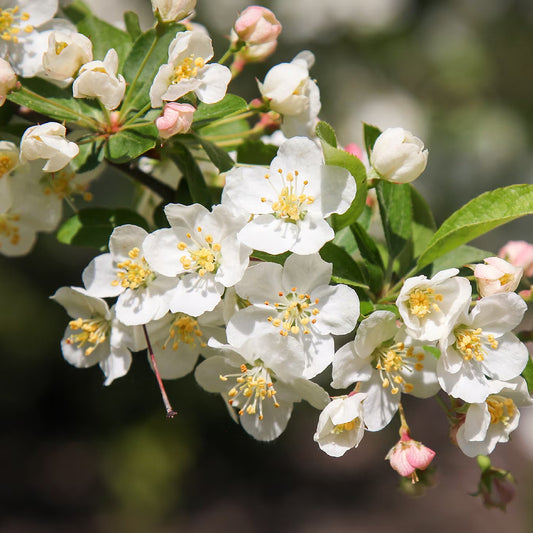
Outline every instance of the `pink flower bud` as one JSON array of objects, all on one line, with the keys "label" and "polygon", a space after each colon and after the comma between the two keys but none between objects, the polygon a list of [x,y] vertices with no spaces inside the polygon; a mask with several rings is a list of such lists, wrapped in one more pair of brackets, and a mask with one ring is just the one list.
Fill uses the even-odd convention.
[{"label": "pink flower bud", "polygon": [[361,160],[363,156],[363,152],[362,148],[358,145],[354,143],[350,143],[344,147],[344,151],[345,151],[356,157]]},{"label": "pink flower bud", "polygon": [[505,246],[500,249],[498,256],[511,263],[512,265],[523,268],[527,277],[533,276],[533,245],[523,241],[509,241]]},{"label": "pink flower bud", "polygon": [[193,120],[193,114],[195,110],[195,107],[189,104],[170,102],[165,105],[163,109],[163,115],[156,119],[155,123],[161,138],[166,139],[174,135],[187,132],[190,128]]},{"label": "pink flower bud", "polygon": [[521,267],[517,267],[498,257],[489,257],[484,260],[485,264],[477,264],[474,270],[474,276],[476,279],[480,296],[484,297],[495,294],[510,292],[514,291],[517,287],[522,276],[523,271]]},{"label": "pink flower bud", "polygon": [[17,78],[15,73],[9,63],[5,59],[0,58],[0,107],[5,103],[6,97],[9,92],[15,88],[17,82]]},{"label": "pink flower bud", "polygon": [[396,444],[388,453],[385,459],[390,461],[391,467],[404,477],[411,477],[413,484],[418,480],[416,469],[423,470],[427,468],[435,456],[435,452],[421,443],[417,441],[412,440],[407,429],[402,429],[400,439]]},{"label": "pink flower bud", "polygon": [[244,41],[250,45],[269,43],[276,40],[282,29],[281,25],[275,16],[273,12],[266,8],[254,5],[246,8],[235,22],[234,29],[240,40]]}]

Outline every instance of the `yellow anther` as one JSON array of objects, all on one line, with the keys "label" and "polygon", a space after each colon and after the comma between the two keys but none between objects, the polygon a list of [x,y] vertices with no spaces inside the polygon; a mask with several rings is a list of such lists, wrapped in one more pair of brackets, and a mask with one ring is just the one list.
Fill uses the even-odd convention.
[{"label": "yellow anther", "polygon": [[412,291],[409,296],[409,305],[411,313],[420,318],[423,318],[434,311],[439,313],[440,309],[436,302],[441,302],[444,297],[440,294],[435,294],[434,288],[428,287],[429,288],[421,289],[417,288]]}]

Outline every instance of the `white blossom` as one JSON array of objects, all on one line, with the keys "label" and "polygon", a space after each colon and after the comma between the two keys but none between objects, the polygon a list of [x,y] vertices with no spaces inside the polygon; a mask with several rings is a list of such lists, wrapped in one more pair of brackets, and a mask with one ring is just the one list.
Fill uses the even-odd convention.
[{"label": "white blossom", "polygon": [[314,435],[314,440],[324,452],[333,457],[339,457],[343,455],[350,449],[357,447],[362,439],[364,434],[364,401],[367,395],[359,393],[346,396],[333,398],[331,402],[324,408],[320,414],[317,429]]},{"label": "white blossom", "polygon": [[202,32],[196,31],[179,32],[169,46],[169,55],[168,62],[160,67],[152,85],[150,89],[151,106],[155,108],[162,106],[164,101],[174,101],[190,92],[194,92],[200,101],[209,104],[218,102],[225,96],[228,85],[231,79],[231,72],[227,67],[217,64],[207,64],[213,56],[212,40]]},{"label": "white blossom", "polygon": [[464,422],[459,428],[456,435],[457,443],[462,451],[469,457],[474,457],[478,455],[487,455],[491,453],[499,442],[507,442],[511,432],[518,427],[520,415],[518,407],[531,405],[533,401],[529,394],[525,380],[521,377],[517,377],[507,382],[499,382],[493,393],[488,396],[484,402],[469,405]]},{"label": "white blossom", "polygon": [[109,241],[109,253],[102,254],[93,259],[83,272],[82,276],[85,287],[89,295],[97,297],[118,297],[116,305],[116,317],[125,325],[141,325],[163,317],[169,310],[169,302],[176,285],[176,279],[167,277],[155,272],[146,260],[143,243],[148,233],[142,228],[132,225],[123,225],[114,229]]},{"label": "white blossom", "polygon": [[120,73],[117,78],[118,66],[118,56],[116,51],[112,48],[107,53],[103,61],[92,61],[85,64],[80,68],[78,75],[73,84],[73,96],[76,98],[97,98],[107,109],[112,110],[119,106],[124,96],[126,85],[124,78]]},{"label": "white blossom", "polygon": [[323,409],[329,400],[328,394],[318,385],[301,377],[303,369],[303,361],[298,357],[299,343],[293,338],[283,339],[276,333],[248,339],[246,343],[237,347],[233,344],[231,335],[228,331],[228,344],[221,344],[213,339],[209,341],[209,345],[222,351],[223,355],[211,356],[200,364],[195,371],[196,380],[206,391],[220,393],[228,404],[237,410],[241,424],[248,433],[258,440],[269,441],[276,439],[284,430],[291,416],[293,404],[304,399],[316,408]]},{"label": "white blossom", "polygon": [[485,297],[478,301],[470,313],[465,313],[458,317],[450,332],[439,341],[441,356],[438,361],[437,372],[440,385],[450,395],[470,403],[481,403],[491,394],[500,389],[498,380],[506,381],[517,377],[525,367],[529,357],[528,348],[510,331],[520,323],[527,307],[522,298],[515,293],[504,293]]},{"label": "white blossom", "polygon": [[0,107],[5,103],[7,95],[16,87],[17,81],[17,77],[10,64],[4,59],[0,58]]},{"label": "white blossom", "polygon": [[328,241],[334,238],[334,231],[324,219],[333,213],[344,213],[350,206],[356,194],[355,180],[347,170],[337,166],[325,165],[321,150],[309,139],[302,137],[294,137],[283,143],[268,169],[259,166],[237,167],[226,174],[226,182],[222,197],[222,205],[226,202],[252,218],[238,234],[238,238],[245,244],[255,249],[274,254],[290,251],[303,255],[315,253]]},{"label": "white blossom", "polygon": [[471,286],[466,278],[457,277],[459,270],[453,268],[438,272],[429,280],[423,275],[407,279],[404,284],[396,301],[396,305],[410,335],[419,340],[435,341],[447,335],[450,331],[458,316],[469,307],[471,299]]},{"label": "white blossom", "polygon": [[416,179],[424,170],[426,166],[428,157],[428,149],[424,150],[424,145],[422,141],[411,133],[401,128],[389,128],[382,133],[376,140],[371,153],[370,160],[371,165],[381,178],[388,181],[396,183],[407,183]]},{"label": "white blossom", "polygon": [[61,343],[63,357],[72,365],[79,368],[86,368],[98,364],[106,377],[104,385],[110,385],[114,379],[124,376],[128,372],[132,359],[130,350],[136,351],[145,347],[139,332],[132,328],[127,328],[115,319],[114,308],[109,309],[107,303],[102,299],[89,296],[83,288],[75,287],[61,287],[51,298],[61,304],[72,318],[67,327]]},{"label": "white blossom", "polygon": [[147,237],[145,244],[146,259],[156,272],[168,277],[180,276],[176,280],[177,286],[170,301],[171,312],[181,312],[194,316],[213,310],[220,301],[225,287],[230,287],[240,280],[248,264],[251,249],[237,240],[236,233],[242,226],[242,221],[234,218],[224,206],[215,206],[211,212],[201,205],[195,204],[188,206],[177,204],[169,204],[164,209],[172,228],[158,230]]},{"label": "white blossom", "polygon": [[335,353],[332,372],[333,377],[332,388],[345,388],[359,381],[358,391],[367,395],[364,405],[365,409],[365,424],[370,431],[379,431],[389,423],[397,410],[401,399],[401,393],[407,393],[422,398],[432,397],[439,389],[435,372],[436,360],[430,353],[426,352],[423,345],[406,336],[404,330],[396,325],[396,316],[391,312],[378,310],[374,312],[359,325],[355,339],[342,347]]},{"label": "white blossom", "polygon": [[27,129],[23,135],[20,146],[20,159],[21,163],[38,159],[46,159],[47,161],[42,169],[47,172],[55,172],[65,167],[79,152],[79,148],[77,144],[66,139],[66,128],[61,124],[54,122],[49,122],[39,125],[33,126]]},{"label": "white blossom", "polygon": [[518,286],[523,275],[523,271],[522,267],[515,266],[501,258],[497,257],[490,257],[483,260],[485,264],[476,264],[474,271],[474,276],[478,285],[479,295],[483,297],[495,294],[514,291]]},{"label": "white blossom", "polygon": [[158,14],[163,22],[167,22],[180,21],[188,16],[195,8],[197,0],[151,0],[153,12]]},{"label": "white blossom", "polygon": [[263,262],[250,267],[235,287],[237,294],[251,304],[235,314],[229,322],[227,328],[232,331],[234,342],[244,343],[247,337],[275,332],[284,337],[295,337],[301,345],[300,356],[306,362],[302,377],[311,378],[323,371],[332,361],[334,353],[334,340],[332,335],[340,335],[347,334],[355,328],[359,314],[359,299],[354,290],[345,285],[329,285],[332,272],[332,265],[322,260],[318,254],[303,256],[294,254],[288,257],[283,267],[275,263]]}]

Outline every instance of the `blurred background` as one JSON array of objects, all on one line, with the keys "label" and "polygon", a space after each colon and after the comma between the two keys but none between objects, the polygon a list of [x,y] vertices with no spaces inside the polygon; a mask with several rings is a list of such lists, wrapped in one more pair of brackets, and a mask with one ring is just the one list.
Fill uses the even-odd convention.
[{"label": "blurred background", "polygon": [[[287,430],[274,444],[257,443],[230,420],[220,397],[202,392],[191,376],[167,383],[167,391],[179,416],[166,420],[156,383],[143,354],[136,354],[130,373],[106,389],[99,368],[78,371],[62,360],[59,343],[68,319],[62,308],[48,299],[62,285],[81,285],[81,271],[97,251],[60,246],[52,235],[42,235],[31,255],[19,259],[0,258],[0,418],[3,426],[0,439],[0,532],[55,532],[251,532],[340,533],[447,532],[451,530],[490,533],[504,529],[518,533],[533,532],[533,419],[526,414],[511,443],[498,446],[493,456],[493,465],[512,470],[518,480],[518,494],[506,513],[484,509],[479,499],[471,496],[478,483],[478,467],[449,442],[447,422],[436,402],[415,400],[405,402],[413,437],[436,450],[434,485],[421,497],[409,497],[397,490],[398,478],[383,459],[397,438],[397,422],[378,434],[367,433],[359,447],[338,460],[325,455],[312,440],[318,413],[306,405],[296,405]],[[310,49],[317,57],[311,72],[321,90],[322,118],[334,126],[341,144],[361,143],[362,120],[383,128],[401,125],[423,139],[430,152],[428,168],[415,185],[427,197],[439,223],[466,202],[484,191],[514,183],[533,183],[533,3],[529,0],[335,0],[276,0],[262,3],[273,10],[284,26],[277,52],[267,63],[250,66],[229,88],[249,100],[259,95],[253,77],[261,80],[272,65],[289,61],[301,50]],[[249,4],[241,0],[198,0],[197,19],[211,30],[217,58],[226,50],[228,34],[239,11]],[[95,205],[114,204],[128,206],[134,193],[128,182],[108,173],[95,186]],[[509,239],[533,241],[530,218],[489,234],[474,244],[495,252]],[[94,3],[98,15],[119,24],[123,9],[136,9],[151,24],[149,1]]]}]

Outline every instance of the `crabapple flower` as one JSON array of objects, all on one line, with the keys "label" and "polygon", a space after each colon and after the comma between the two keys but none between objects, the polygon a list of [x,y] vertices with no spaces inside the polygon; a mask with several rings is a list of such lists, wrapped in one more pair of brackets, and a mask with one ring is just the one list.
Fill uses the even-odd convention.
[{"label": "crabapple flower", "polygon": [[484,264],[476,264],[474,271],[474,276],[477,283],[480,296],[483,297],[498,293],[513,292],[518,286],[522,277],[523,271],[522,267],[517,267],[498,257],[491,257],[484,259]]},{"label": "crabapple flower", "polygon": [[82,65],[89,63],[93,60],[92,44],[89,38],[79,32],[55,31],[49,34],[48,48],[44,53],[42,57],[43,68],[47,77],[55,80],[64,81],[71,81]]},{"label": "crabapple flower", "polygon": [[271,109],[283,115],[282,131],[288,137],[303,135],[309,137],[313,136],[313,130],[321,108],[319,87],[310,77],[309,68],[314,64],[314,55],[307,50],[298,54],[291,63],[281,63],[271,68],[262,83],[258,82],[259,89],[263,97],[269,100]]},{"label": "crabapple flower", "polygon": [[305,362],[303,377],[312,378],[322,371],[332,362],[334,353],[334,342],[332,334],[337,335],[347,334],[355,328],[359,314],[359,300],[355,291],[345,285],[330,286],[332,265],[322,260],[318,254],[303,256],[293,254],[287,258],[284,266],[275,263],[263,262],[250,267],[235,287],[237,294],[251,304],[235,314],[228,323],[227,328],[232,331],[234,342],[243,343],[248,337],[274,332],[284,337],[295,337],[301,345],[300,356]]},{"label": "crabapple flower", "polygon": [[187,206],[179,204],[168,204],[165,208],[165,213],[172,228],[158,230],[148,236],[144,244],[146,259],[155,272],[176,279],[176,287],[169,302],[170,310],[175,313],[180,312],[195,316],[214,309],[219,302],[226,287],[231,287],[240,280],[248,265],[251,249],[237,240],[236,233],[242,226],[242,221],[232,216],[224,206],[216,206],[211,212],[201,205],[195,204]]},{"label": "crabapple flower", "polygon": [[117,78],[118,64],[118,56],[116,51],[112,48],[107,53],[103,61],[91,61],[81,66],[78,75],[73,84],[73,96],[76,98],[96,98],[103,104],[106,109],[112,110],[119,106],[125,94],[126,83],[124,78],[120,73]]},{"label": "crabapple flower", "polygon": [[252,5],[243,10],[234,24],[234,30],[239,39],[251,45],[256,45],[268,43],[276,40],[281,31],[282,27],[272,11],[262,6]]},{"label": "crabapple flower", "polygon": [[161,138],[166,139],[174,135],[181,133],[186,133],[191,127],[193,120],[193,115],[196,109],[193,105],[182,103],[168,102],[163,109],[163,115],[157,118],[155,122]]},{"label": "crabapple flower", "polygon": [[82,276],[83,282],[88,294],[92,296],[105,298],[119,296],[116,305],[116,317],[124,324],[130,326],[145,324],[163,317],[169,310],[169,302],[175,288],[177,280],[155,272],[145,258],[145,252],[143,243],[147,235],[145,229],[132,225],[125,225],[115,228],[110,237],[109,244],[109,253],[102,254],[94,258],[84,270]]},{"label": "crabapple flower", "polygon": [[260,166],[237,167],[226,174],[226,182],[222,197],[222,204],[227,202],[249,217],[254,216],[238,234],[238,238],[247,246],[273,254],[289,251],[303,255],[315,253],[328,241],[334,237],[334,231],[324,219],[333,213],[344,213],[349,207],[355,196],[356,190],[355,180],[347,170],[340,167],[325,165],[321,151],[310,139],[300,137],[290,139],[281,145],[268,170]]},{"label": "crabapple flower", "polygon": [[160,67],[150,89],[150,98],[152,107],[156,108],[162,106],[164,101],[175,101],[190,92],[194,92],[200,101],[209,104],[218,102],[225,96],[228,85],[231,79],[231,71],[226,67],[219,64],[207,64],[213,56],[212,40],[202,32],[194,31],[179,32],[169,46],[169,62]]},{"label": "crabapple flower", "polygon": [[4,177],[9,175],[17,166],[19,162],[19,150],[17,146],[13,143],[9,141],[0,141],[0,180]]},{"label": "crabapple flower", "polygon": [[187,17],[195,8],[197,0],[151,0],[153,12],[164,22],[180,21]]},{"label": "crabapple flower", "polygon": [[46,159],[47,161],[43,168],[44,172],[55,172],[65,167],[79,152],[79,148],[77,144],[69,141],[65,138],[66,132],[66,128],[61,124],[54,122],[49,122],[43,124],[30,127],[25,131],[21,140],[20,149],[20,159],[21,163],[38,159]]},{"label": "crabapple flower", "polygon": [[408,393],[420,398],[427,398],[436,394],[439,389],[435,371],[436,359],[424,350],[422,343],[418,343],[406,335],[403,329],[397,326],[395,314],[388,311],[375,311],[359,325],[355,339],[339,349],[334,355],[332,371],[333,380],[331,384],[333,388],[345,388],[359,381],[358,392],[365,393],[365,423],[369,431],[379,431],[390,422],[399,407],[402,393]]},{"label": "crabapple flower", "polygon": [[357,393],[351,395],[333,398],[331,402],[326,406],[320,414],[316,432],[313,437],[315,442],[317,442],[321,450],[333,457],[339,457],[343,455],[350,449],[357,447],[362,439],[364,434],[364,420],[363,416],[365,394]]},{"label": "crabapple flower", "polygon": [[426,166],[428,157],[428,149],[424,150],[424,145],[422,141],[411,133],[401,128],[389,128],[382,133],[376,140],[370,156],[370,163],[381,179],[395,183],[408,183],[414,181],[424,170]]},{"label": "crabapple flower", "polygon": [[500,249],[497,255],[515,266],[523,268],[527,277],[533,276],[533,245],[523,241],[509,241],[505,246]]},{"label": "crabapple flower", "polygon": [[429,465],[435,456],[435,452],[421,443],[412,439],[407,428],[402,427],[400,431],[400,439],[384,458],[390,461],[391,467],[404,477],[411,477],[413,483],[417,482],[418,478],[416,474],[416,470],[425,470]]},{"label": "crabapple flower", "polygon": [[466,456],[473,457],[480,455],[487,455],[491,453],[499,442],[507,442],[512,431],[518,427],[520,414],[517,407],[532,405],[533,401],[529,394],[525,380],[519,376],[507,382],[499,382],[498,386],[499,390],[495,390],[493,394],[489,395],[483,403],[476,403],[469,405],[464,422],[459,428],[456,435],[457,444]]},{"label": "crabapple flower", "polygon": [[419,340],[435,341],[447,335],[460,314],[468,309],[471,301],[471,286],[466,278],[456,277],[460,270],[453,268],[439,272],[429,280],[423,275],[407,279],[404,284],[396,301],[400,315],[404,322],[410,335]]},{"label": "crabapple flower", "polygon": [[164,379],[174,379],[182,377],[188,374],[193,370],[200,355],[208,356],[216,353],[217,351],[207,345],[207,341],[212,337],[223,343],[226,339],[221,310],[215,310],[196,317],[192,317],[184,313],[169,313],[159,320],[151,322],[146,326],[149,334],[154,355],[160,376]]},{"label": "crabapple flower", "polygon": [[228,404],[237,410],[241,424],[248,433],[258,440],[269,441],[276,439],[285,429],[292,412],[293,404],[303,399],[319,410],[324,408],[329,401],[329,396],[320,386],[301,377],[303,369],[303,361],[298,355],[300,348],[298,342],[294,338],[284,339],[275,333],[247,339],[246,343],[236,347],[228,330],[228,344],[222,344],[211,338],[208,345],[221,351],[223,355],[211,356],[200,364],[195,371],[196,380],[206,391],[220,393]]},{"label": "crabapple flower", "polygon": [[61,343],[62,351],[65,360],[75,367],[86,368],[98,364],[106,377],[104,385],[110,385],[114,379],[124,376],[130,368],[132,356],[130,350],[136,351],[144,348],[141,338],[134,330],[123,325],[116,319],[113,308],[109,309],[107,304],[103,299],[90,296],[83,288],[75,287],[61,287],[51,298],[63,306],[72,318],[67,327]]},{"label": "crabapple flower", "polygon": [[5,59],[0,58],[0,107],[5,103],[8,93],[13,90],[16,86],[17,82],[17,77],[14,71],[9,63]]},{"label": "crabapple flower", "polygon": [[523,371],[529,358],[528,348],[510,331],[520,323],[527,307],[523,299],[515,293],[501,293],[480,299],[470,313],[461,315],[453,326],[451,332],[439,341],[441,356],[438,361],[437,372],[440,385],[450,395],[470,403],[483,403],[490,394],[499,392],[501,387],[498,380],[506,381],[515,378]]}]

